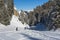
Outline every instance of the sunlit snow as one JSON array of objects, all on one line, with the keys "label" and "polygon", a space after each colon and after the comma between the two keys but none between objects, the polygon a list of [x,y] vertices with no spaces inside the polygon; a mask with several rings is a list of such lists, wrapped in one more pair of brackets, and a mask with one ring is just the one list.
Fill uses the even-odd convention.
[{"label": "sunlit snow", "polygon": [[[11,23],[10,21],[10,25],[6,26],[0,23],[0,40],[60,40],[60,33],[58,28],[56,31],[38,31],[34,30],[24,29],[25,27],[29,27],[26,23],[24,24],[21,23],[21,21],[19,21],[17,16],[13,15],[12,18]],[[16,32],[16,28],[17,26],[19,30],[17,31]]]}]

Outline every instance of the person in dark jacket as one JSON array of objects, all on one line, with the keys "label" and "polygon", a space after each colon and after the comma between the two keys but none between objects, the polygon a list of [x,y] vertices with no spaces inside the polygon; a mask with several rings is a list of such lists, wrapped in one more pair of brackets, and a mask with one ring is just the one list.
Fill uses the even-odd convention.
[{"label": "person in dark jacket", "polygon": [[16,31],[18,31],[18,27],[16,27]]}]

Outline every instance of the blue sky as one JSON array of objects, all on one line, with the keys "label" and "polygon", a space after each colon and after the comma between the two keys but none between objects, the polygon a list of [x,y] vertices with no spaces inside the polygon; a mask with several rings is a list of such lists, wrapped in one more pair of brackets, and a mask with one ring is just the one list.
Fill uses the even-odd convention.
[{"label": "blue sky", "polygon": [[36,6],[41,5],[49,0],[14,0],[14,4],[17,9],[19,10],[23,9],[21,10],[31,10],[36,7]]}]

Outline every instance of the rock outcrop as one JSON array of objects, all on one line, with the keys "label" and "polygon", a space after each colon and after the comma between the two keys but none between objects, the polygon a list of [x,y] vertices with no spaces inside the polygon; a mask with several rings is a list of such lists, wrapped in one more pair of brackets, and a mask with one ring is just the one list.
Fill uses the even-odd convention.
[{"label": "rock outcrop", "polygon": [[19,16],[19,12],[15,9],[14,10],[14,14],[15,16]]}]

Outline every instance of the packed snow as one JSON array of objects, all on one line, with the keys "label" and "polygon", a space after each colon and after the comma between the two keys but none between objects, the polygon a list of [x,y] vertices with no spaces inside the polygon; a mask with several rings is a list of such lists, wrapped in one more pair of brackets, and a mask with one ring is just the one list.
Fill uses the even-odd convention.
[{"label": "packed snow", "polygon": [[[59,31],[60,29],[58,29],[55,31],[39,31],[35,30],[25,29],[25,27],[29,27],[29,25],[25,23],[23,24],[22,25],[21,21],[19,21],[17,16],[13,15],[12,18],[11,23],[10,21],[10,25],[6,26],[0,23],[0,40],[60,40],[60,32]],[[16,27],[18,27],[18,31],[16,31]]]}]

